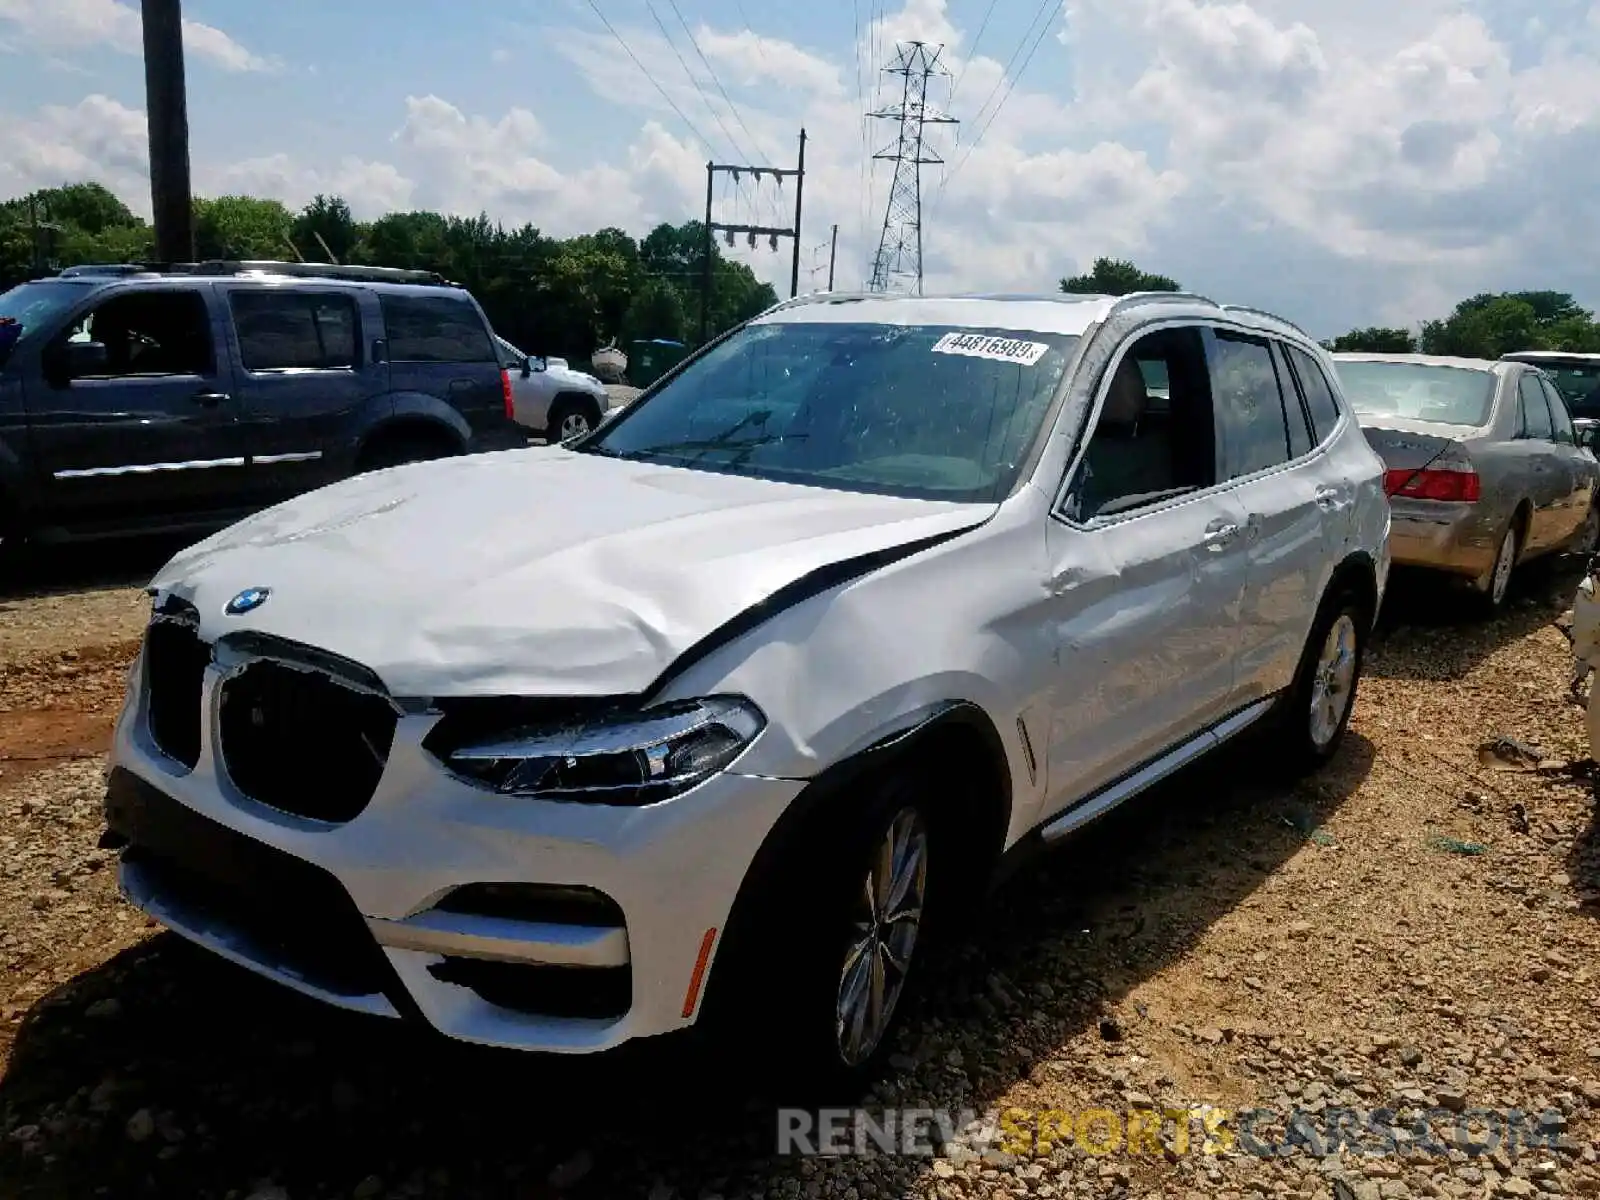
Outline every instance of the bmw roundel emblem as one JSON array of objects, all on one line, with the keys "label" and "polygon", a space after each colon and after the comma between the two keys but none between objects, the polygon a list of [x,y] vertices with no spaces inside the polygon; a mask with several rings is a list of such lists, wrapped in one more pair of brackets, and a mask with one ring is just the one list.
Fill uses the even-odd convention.
[{"label": "bmw roundel emblem", "polygon": [[270,589],[262,587],[254,587],[243,590],[233,597],[225,606],[225,615],[240,616],[255,610],[265,603],[270,594]]}]

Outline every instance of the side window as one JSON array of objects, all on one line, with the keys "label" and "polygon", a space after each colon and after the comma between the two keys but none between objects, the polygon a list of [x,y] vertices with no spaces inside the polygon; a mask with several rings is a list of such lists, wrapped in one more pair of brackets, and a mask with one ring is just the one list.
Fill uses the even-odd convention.
[{"label": "side window", "polygon": [[387,331],[388,359],[395,362],[446,362],[499,363],[500,359],[483,320],[473,305],[455,295],[425,296],[386,294],[379,298]]},{"label": "side window", "polygon": [[1321,367],[1313,357],[1296,346],[1285,346],[1285,351],[1299,381],[1311,422],[1314,441],[1319,444],[1328,438],[1339,421],[1340,411],[1331,388]]},{"label": "side window", "polygon": [[1102,381],[1100,411],[1066,501],[1065,516],[1080,521],[1134,511],[1216,483],[1211,387],[1201,331],[1195,328],[1173,328],[1145,335],[1131,343],[1113,370]]},{"label": "side window", "polygon": [[1577,441],[1575,430],[1564,399],[1559,392],[1547,378],[1540,381],[1547,399],[1552,421],[1554,440],[1563,444],[1576,445]]},{"label": "side window", "polygon": [[1537,377],[1526,371],[1521,377],[1519,384],[1521,419],[1521,436],[1529,439],[1550,440],[1554,434],[1547,403]]},{"label": "side window", "polygon": [[1285,357],[1288,348],[1281,343],[1273,342],[1273,358],[1280,382],[1280,387],[1288,430],[1290,458],[1295,459],[1310,452],[1317,440],[1312,436],[1304,406]]},{"label": "side window", "polygon": [[350,368],[356,364],[357,312],[353,297],[346,294],[300,293],[273,289],[233,291],[230,296],[230,306],[240,345],[242,365],[249,371]]},{"label": "side window", "polygon": [[213,374],[215,360],[211,325],[204,297],[197,290],[165,289],[125,293],[111,298],[75,325],[73,339],[98,342],[106,346],[106,366],[97,378]]},{"label": "side window", "polygon": [[1212,362],[1212,388],[1215,399],[1222,465],[1219,473],[1223,480],[1236,479],[1287,462],[1289,455],[1284,405],[1277,373],[1267,342],[1218,332],[1215,337],[1215,356]]}]

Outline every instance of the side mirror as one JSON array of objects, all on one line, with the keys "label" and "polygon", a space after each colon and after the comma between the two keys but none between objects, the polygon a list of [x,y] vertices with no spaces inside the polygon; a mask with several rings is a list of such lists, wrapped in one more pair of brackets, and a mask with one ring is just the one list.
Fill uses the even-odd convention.
[{"label": "side mirror", "polygon": [[46,356],[45,369],[47,380],[56,386],[66,386],[72,379],[104,373],[108,362],[107,346],[100,342],[86,341],[82,342],[68,342],[52,349]]}]

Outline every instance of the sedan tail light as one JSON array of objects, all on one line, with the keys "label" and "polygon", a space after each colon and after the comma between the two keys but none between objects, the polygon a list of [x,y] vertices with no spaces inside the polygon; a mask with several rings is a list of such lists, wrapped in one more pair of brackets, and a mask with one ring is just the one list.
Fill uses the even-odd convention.
[{"label": "sedan tail light", "polygon": [[513,395],[513,389],[509,370],[502,368],[501,375],[502,395],[505,415],[508,420],[514,420],[515,414]]},{"label": "sedan tail light", "polygon": [[1476,502],[1481,496],[1480,476],[1472,469],[1444,469],[1431,468],[1419,470],[1402,469],[1385,471],[1385,491],[1390,496],[1453,502]]}]

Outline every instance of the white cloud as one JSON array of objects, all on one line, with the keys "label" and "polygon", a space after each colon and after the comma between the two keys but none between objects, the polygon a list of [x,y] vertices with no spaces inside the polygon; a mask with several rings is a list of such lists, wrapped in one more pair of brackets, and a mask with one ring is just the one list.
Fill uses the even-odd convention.
[{"label": "white cloud", "polygon": [[386,213],[408,209],[416,185],[392,164],[347,157],[330,170],[320,170],[298,163],[286,153],[278,153],[196,172],[196,192],[207,195],[239,194],[281,200],[293,211],[305,206],[318,194],[344,197],[357,219],[373,219]]},{"label": "white cloud", "polygon": [[[124,53],[142,54],[142,22],[137,6],[117,0],[0,0],[0,19],[14,27],[23,40],[8,47],[15,52],[31,51],[39,46],[67,50],[104,44]],[[186,55],[205,60],[227,71],[240,72],[274,70],[278,65],[275,60],[256,55],[218,28],[185,17],[183,26]]]},{"label": "white cloud", "polygon": [[[931,288],[1048,289],[1101,254],[1118,255],[1240,302],[1266,304],[1323,332],[1375,321],[1409,323],[1479,289],[1554,286],[1600,304],[1600,261],[1589,233],[1600,221],[1600,128],[1600,0],[1588,9],[1590,22],[1546,20],[1540,29],[1471,0],[1077,0],[1054,11],[1035,60],[991,124],[973,118],[1007,92],[1004,65],[1021,31],[990,32],[974,57],[968,9],[939,0],[899,0],[849,49],[807,46],[737,27],[698,25],[695,36],[711,70],[676,28],[677,53],[649,22],[616,27],[656,79],[652,83],[600,25],[549,18],[539,42],[574,67],[589,87],[555,107],[484,111],[461,92],[417,93],[394,116],[392,141],[372,158],[310,163],[285,145],[249,145],[232,161],[196,163],[197,188],[253,191],[300,204],[317,191],[342,193],[363,216],[406,204],[535,225],[558,236],[615,224],[641,234],[656,222],[698,218],[705,202],[705,160],[734,161],[734,140],[761,165],[792,166],[799,127],[809,130],[802,282],[839,223],[839,287],[861,283],[877,242],[891,169],[865,157],[893,139],[889,122],[865,122],[862,108],[891,101],[881,68],[899,37],[945,43],[942,61],[958,78],[959,142],[937,129],[931,143],[949,165],[924,169],[926,275]],[[0,133],[0,182],[12,189],[95,175],[144,207],[143,116],[102,95],[71,108],[48,108]],[[129,40],[123,0],[60,0],[49,6],[0,0],[0,18],[54,47]],[[716,197],[716,219],[781,226],[793,218],[793,186],[746,180]],[[590,142],[580,121],[597,105],[629,115],[635,132],[615,143]],[[730,249],[786,294],[791,249],[744,248]]]},{"label": "white cloud", "polygon": [[73,107],[44,106],[28,119],[0,123],[0,195],[16,196],[42,188],[93,179],[105,184],[136,210],[149,214],[149,195],[146,121],[144,111],[131,109],[104,95],[92,94]]}]

